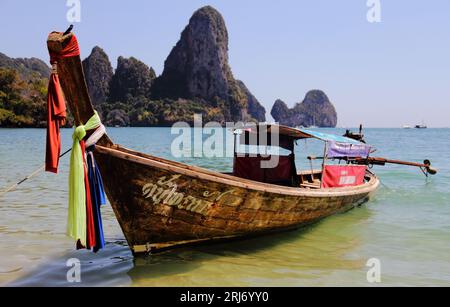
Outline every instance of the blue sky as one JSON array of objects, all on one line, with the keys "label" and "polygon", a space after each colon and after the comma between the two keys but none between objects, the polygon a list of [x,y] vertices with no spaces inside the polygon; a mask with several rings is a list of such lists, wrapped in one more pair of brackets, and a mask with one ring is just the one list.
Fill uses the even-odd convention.
[{"label": "blue sky", "polygon": [[[119,55],[136,57],[154,68],[158,74],[162,72],[164,61],[194,11],[204,5],[212,5],[224,15],[229,33],[230,63],[235,77],[244,81],[251,91],[265,105],[268,115],[275,100],[279,98],[291,106],[303,99],[309,89],[323,89],[337,108],[339,120],[338,125],[344,127],[364,124],[368,127],[398,127],[404,124],[415,124],[424,121],[432,127],[450,127],[450,0],[421,1],[417,0],[381,0],[381,23],[369,23],[366,18],[367,11],[366,0],[283,0],[279,1],[261,0],[221,0],[213,1],[187,0],[143,1],[81,0],[81,22],[75,24],[75,32],[78,36],[84,59],[95,45],[102,47],[108,54],[114,66]],[[47,34],[52,30],[64,30],[68,25],[66,0],[51,1],[0,0],[0,51],[12,57],[39,57],[47,62],[48,58],[45,42]]]}]

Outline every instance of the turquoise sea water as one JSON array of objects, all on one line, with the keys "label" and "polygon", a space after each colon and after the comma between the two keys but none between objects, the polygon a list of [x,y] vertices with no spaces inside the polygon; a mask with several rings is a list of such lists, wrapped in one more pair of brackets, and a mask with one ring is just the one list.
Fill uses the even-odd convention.
[{"label": "turquoise sea water", "polygon": [[[383,183],[372,200],[360,208],[328,218],[317,224],[301,230],[231,243],[182,249],[155,256],[133,259],[109,204],[102,208],[107,247],[97,254],[85,251],[76,251],[74,242],[65,235],[67,212],[67,183],[69,155],[62,158],[59,175],[43,173],[21,185],[17,190],[0,197],[0,285],[81,286],[94,285],[135,286],[372,286],[366,280],[367,260],[378,257],[381,264],[381,285],[417,286],[422,285],[450,286],[450,135],[450,129],[366,129],[366,140],[379,149],[375,155],[420,162],[427,157],[440,172],[434,177],[427,179],[415,168],[396,166],[374,168]],[[16,182],[40,166],[44,158],[45,129],[0,129],[0,189]],[[115,142],[136,150],[171,159],[170,146],[174,137],[168,128],[108,128],[109,135]],[[231,171],[231,158],[212,159],[192,158],[176,160],[221,171]],[[322,154],[318,143],[299,141],[297,149],[298,168],[309,169],[304,157],[309,154]],[[71,258],[78,258],[81,262],[81,283],[68,283],[66,261]],[[63,150],[70,147],[71,129],[63,129]],[[343,129],[319,129],[322,131],[343,134]]]}]

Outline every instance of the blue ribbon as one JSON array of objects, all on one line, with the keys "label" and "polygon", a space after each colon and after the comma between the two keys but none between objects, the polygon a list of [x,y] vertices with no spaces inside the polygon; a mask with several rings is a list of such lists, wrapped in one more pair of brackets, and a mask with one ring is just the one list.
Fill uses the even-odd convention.
[{"label": "blue ribbon", "polygon": [[96,241],[96,245],[92,251],[96,252],[100,249],[104,248],[105,244],[102,221],[100,206],[106,204],[106,198],[104,190],[102,178],[98,167],[97,166],[95,159],[92,154],[88,154],[95,149],[95,145],[94,145],[86,149],[87,153],[88,175],[89,180],[94,219],[95,227]]}]

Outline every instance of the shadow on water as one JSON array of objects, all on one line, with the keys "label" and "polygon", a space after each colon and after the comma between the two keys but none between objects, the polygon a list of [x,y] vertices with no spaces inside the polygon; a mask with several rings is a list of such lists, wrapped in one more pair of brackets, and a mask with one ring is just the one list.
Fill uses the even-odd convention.
[{"label": "shadow on water", "polygon": [[271,234],[250,238],[243,238],[217,243],[212,243],[186,248],[185,247],[165,252],[157,255],[142,256],[134,258],[134,266],[128,273],[133,280],[142,279],[158,278],[166,275],[177,274],[195,269],[207,262],[223,257],[234,258],[232,257],[250,256],[265,251],[276,248],[283,244],[292,243],[297,240],[301,240],[301,237],[309,232],[321,222],[319,222],[314,225],[304,227],[300,229]]},{"label": "shadow on water", "polygon": [[[282,263],[281,267],[289,268],[289,263],[294,263],[298,266],[310,267],[311,258],[317,258],[314,265],[318,267],[337,266],[348,268],[356,266],[344,259],[346,254],[355,249],[359,244],[359,238],[355,242],[354,237],[348,237],[349,230],[339,234],[333,229],[342,225],[349,225],[350,220],[354,223],[363,223],[370,215],[370,211],[363,207],[352,211],[358,211],[354,217],[348,217],[349,213],[341,214],[329,218],[312,225],[296,230],[251,238],[191,247],[181,248],[154,255],[133,257],[124,239],[116,240],[109,240],[105,249],[96,254],[84,250],[67,252],[55,257],[26,275],[5,286],[117,286],[142,285],[190,285],[189,278],[195,275],[201,275],[202,270],[214,267],[227,266],[240,271],[242,266],[251,265],[271,266],[267,261],[267,257],[273,257],[277,264]],[[70,258],[79,259],[81,264],[81,283],[69,283],[66,276],[69,268],[66,264]],[[311,249],[314,244],[328,244],[327,240],[335,241],[331,246]],[[321,230],[327,222],[329,230]],[[177,276],[184,276],[185,280],[176,279]],[[207,281],[203,280],[199,284],[208,285]],[[216,279],[215,284],[220,285],[221,281]],[[253,272],[251,267],[247,272]],[[327,239],[320,238],[325,235]]]},{"label": "shadow on water", "polygon": [[[130,284],[130,280],[126,273],[133,267],[133,258],[125,242],[120,240],[111,242],[107,242],[105,249],[95,254],[89,251],[83,250],[73,250],[51,258],[49,261],[39,266],[34,270],[14,281],[6,285],[12,287],[23,286],[27,287],[30,286],[34,287],[47,286],[65,287],[76,286],[107,286],[126,285]],[[67,279],[67,275],[72,266],[67,266],[67,261],[74,258],[80,261],[81,283],[70,283]]]}]

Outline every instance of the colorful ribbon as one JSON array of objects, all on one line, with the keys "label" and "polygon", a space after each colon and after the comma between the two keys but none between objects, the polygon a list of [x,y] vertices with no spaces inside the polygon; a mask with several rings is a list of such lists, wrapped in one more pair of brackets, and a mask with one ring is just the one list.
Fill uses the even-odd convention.
[{"label": "colorful ribbon", "polygon": [[[87,148],[87,162],[89,182],[90,190],[91,200],[93,211],[94,222],[95,230],[96,244],[93,248],[93,251],[96,252],[100,249],[104,248],[105,244],[102,221],[100,206],[106,204],[106,199],[101,175],[97,166],[93,153],[95,145]],[[101,129],[99,127],[97,130]]]},{"label": "colorful ribbon", "polygon": [[69,209],[67,230],[67,234],[73,238],[80,241],[83,246],[86,246],[87,232],[87,216],[86,197],[85,174],[85,165],[83,161],[83,157],[84,153],[80,145],[80,141],[82,141],[85,136],[87,131],[100,127],[101,121],[96,111],[95,114],[90,118],[86,124],[76,127],[72,137],[73,139],[73,143],[70,162],[69,187]]}]

